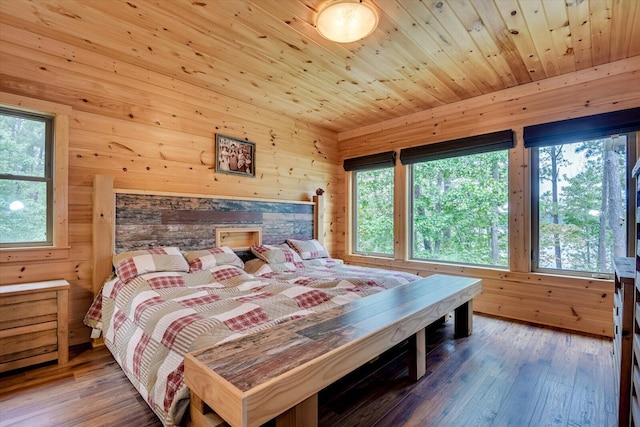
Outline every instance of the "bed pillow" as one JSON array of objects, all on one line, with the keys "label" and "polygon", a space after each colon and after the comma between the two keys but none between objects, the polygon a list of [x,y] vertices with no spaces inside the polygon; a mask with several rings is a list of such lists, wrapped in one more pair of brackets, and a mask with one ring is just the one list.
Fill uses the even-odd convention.
[{"label": "bed pillow", "polygon": [[189,266],[183,255],[177,247],[158,247],[156,248],[121,253],[113,256],[113,263],[116,273],[120,279],[125,283],[142,274],[153,272],[189,272]]},{"label": "bed pillow", "polygon": [[326,258],[330,257],[328,251],[324,248],[320,242],[315,239],[307,240],[303,240],[287,239],[287,242],[300,256],[304,260],[320,258]]},{"label": "bed pillow", "polygon": [[287,245],[251,245],[251,252],[257,257],[267,263],[271,263],[302,262],[302,260],[298,254]]},{"label": "bed pillow", "polygon": [[230,265],[242,268],[244,267],[244,263],[236,254],[232,249],[227,246],[212,248],[187,252],[185,256],[191,271],[207,270],[213,267],[223,265]]}]

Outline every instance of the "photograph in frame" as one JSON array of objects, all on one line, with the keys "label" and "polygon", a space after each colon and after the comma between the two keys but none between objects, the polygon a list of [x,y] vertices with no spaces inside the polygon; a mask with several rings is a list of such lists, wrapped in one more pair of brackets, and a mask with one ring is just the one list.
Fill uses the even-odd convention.
[{"label": "photograph in frame", "polygon": [[238,175],[244,176],[255,177],[255,143],[226,136],[218,134],[216,134],[216,171],[222,173]]}]

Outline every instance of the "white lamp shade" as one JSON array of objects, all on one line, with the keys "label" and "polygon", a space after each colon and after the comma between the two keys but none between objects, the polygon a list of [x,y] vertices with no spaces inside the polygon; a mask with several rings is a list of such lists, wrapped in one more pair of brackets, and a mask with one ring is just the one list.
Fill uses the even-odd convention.
[{"label": "white lamp shade", "polygon": [[344,0],[339,0],[328,3],[318,14],[316,20],[316,27],[319,33],[324,37],[330,40],[341,43],[347,43],[359,40],[369,35],[376,28],[378,21],[378,15],[374,8],[370,5],[364,2]]}]

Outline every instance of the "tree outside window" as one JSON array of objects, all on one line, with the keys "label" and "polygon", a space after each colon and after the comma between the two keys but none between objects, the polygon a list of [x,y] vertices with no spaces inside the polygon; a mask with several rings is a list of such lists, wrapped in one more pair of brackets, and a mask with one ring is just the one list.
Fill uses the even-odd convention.
[{"label": "tree outside window", "polygon": [[534,194],[532,211],[534,215],[533,230],[534,252],[534,268],[538,270],[557,270],[604,274],[613,272],[613,257],[627,256],[627,225],[630,221],[627,217],[628,191],[627,184],[630,174],[628,154],[630,136],[625,134],[567,144],[552,145],[533,149],[532,153]]},{"label": "tree outside window", "polygon": [[27,113],[15,110],[0,109],[0,246],[9,247],[50,245],[52,241],[51,229],[52,195],[53,188],[51,160],[52,156],[53,121],[51,117]]},{"label": "tree outside window", "polygon": [[394,168],[389,167],[379,169],[354,171],[354,242],[354,253],[392,256],[394,252]]},{"label": "tree outside window", "polygon": [[412,258],[416,259],[504,267],[508,266],[508,149],[478,154],[454,157],[412,164]]}]

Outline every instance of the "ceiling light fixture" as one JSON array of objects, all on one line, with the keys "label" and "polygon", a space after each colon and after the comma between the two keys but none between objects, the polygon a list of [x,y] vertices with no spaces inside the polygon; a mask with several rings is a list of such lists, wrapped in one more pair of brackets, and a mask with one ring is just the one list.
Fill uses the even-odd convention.
[{"label": "ceiling light fixture", "polygon": [[327,3],[318,13],[316,19],[316,27],[318,32],[326,39],[340,43],[347,43],[357,41],[371,34],[378,24],[378,14],[372,5],[361,0],[335,0]]}]

